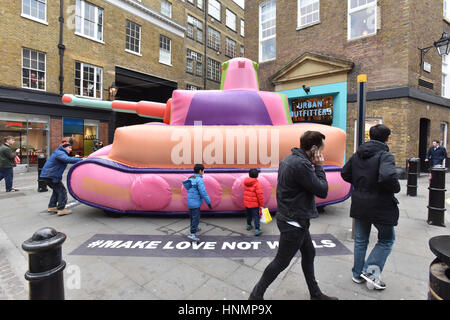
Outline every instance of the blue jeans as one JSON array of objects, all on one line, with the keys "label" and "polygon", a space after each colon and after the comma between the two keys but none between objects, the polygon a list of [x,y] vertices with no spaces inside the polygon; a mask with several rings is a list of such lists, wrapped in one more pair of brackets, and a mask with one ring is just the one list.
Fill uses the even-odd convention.
[{"label": "blue jeans", "polygon": [[3,178],[5,179],[6,191],[8,191],[12,190],[13,180],[13,168],[0,168],[0,182]]},{"label": "blue jeans", "polygon": [[375,223],[373,224],[378,231],[378,241],[367,259],[365,259],[372,223],[358,219],[355,219],[354,228],[354,233],[355,237],[354,244],[354,265],[352,269],[353,275],[355,278],[359,278],[361,273],[365,273],[369,270],[377,270],[381,274],[388,256],[391,253],[395,238],[394,226],[390,225],[384,225]]},{"label": "blue jeans", "polygon": [[260,222],[259,209],[258,207],[254,208],[247,208],[246,206],[246,211],[247,225],[251,225],[252,221],[252,218],[254,221],[255,229],[260,229]]},{"label": "blue jeans", "polygon": [[67,191],[62,182],[63,181],[58,181],[46,178],[43,179],[45,180],[47,185],[53,190],[48,207],[51,208],[57,207],[57,210],[63,210],[65,207],[67,203],[68,198],[67,197]]},{"label": "blue jeans", "polygon": [[190,232],[191,234],[195,234],[197,231],[200,219],[200,208],[196,208],[192,209],[188,209],[190,210],[190,222],[191,220],[190,228]]}]

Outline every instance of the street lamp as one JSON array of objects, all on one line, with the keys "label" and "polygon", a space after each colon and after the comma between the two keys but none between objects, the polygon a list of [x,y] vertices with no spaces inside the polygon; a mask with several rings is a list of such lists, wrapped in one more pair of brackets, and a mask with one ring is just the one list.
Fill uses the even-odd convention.
[{"label": "street lamp", "polygon": [[109,88],[109,100],[114,99],[118,91],[118,87],[114,84],[116,83],[114,81]]},{"label": "street lamp", "polygon": [[434,47],[437,49],[438,53],[441,57],[450,53],[450,36],[445,32],[444,31],[441,37],[438,41],[435,41],[433,45],[428,47],[422,48],[418,48],[421,52],[421,59],[420,68],[422,69],[424,61],[424,57],[427,52],[432,48]]}]

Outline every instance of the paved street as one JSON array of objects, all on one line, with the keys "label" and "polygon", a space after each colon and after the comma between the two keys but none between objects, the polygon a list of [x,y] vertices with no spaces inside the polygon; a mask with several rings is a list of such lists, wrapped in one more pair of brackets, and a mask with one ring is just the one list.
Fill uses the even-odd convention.
[{"label": "paved street", "polygon": [[[4,192],[4,181],[0,185],[0,299],[28,299],[28,283],[23,277],[28,268],[28,256],[21,248],[22,243],[41,227],[52,227],[68,236],[63,246],[63,258],[68,264],[64,272],[66,299],[141,299],[232,300],[246,299],[272,257],[165,257],[68,255],[96,234],[115,235],[152,235],[157,236],[188,235],[189,217],[151,216],[126,216],[115,218],[107,216],[100,210],[77,203],[69,196],[73,214],[61,217],[46,212],[50,192],[37,193],[37,171],[34,167],[29,173],[15,174],[15,187],[21,191],[9,195]],[[317,280],[323,292],[347,300],[374,300],[427,299],[429,266],[434,257],[428,246],[428,240],[433,236],[449,234],[450,218],[446,212],[446,227],[431,226],[426,223],[428,198],[428,175],[422,174],[419,179],[418,197],[406,197],[406,180],[400,180],[402,189],[398,197],[400,204],[400,218],[396,233],[396,242],[383,272],[383,278],[388,288],[382,292],[368,290],[366,286],[352,283],[351,272],[353,258],[351,254],[317,256],[315,266]],[[330,234],[353,253],[351,231],[352,221],[349,217],[350,199],[342,203],[328,207],[311,224],[311,234]],[[310,299],[301,268],[300,258],[297,257],[269,288],[264,297],[269,300],[303,300]],[[200,236],[227,236],[234,239],[252,234],[245,230],[245,217],[208,216],[204,213],[200,225]],[[263,225],[264,235],[279,235],[276,223]],[[376,238],[375,230],[371,236],[371,249]],[[449,190],[449,175],[447,175],[447,190]]]}]

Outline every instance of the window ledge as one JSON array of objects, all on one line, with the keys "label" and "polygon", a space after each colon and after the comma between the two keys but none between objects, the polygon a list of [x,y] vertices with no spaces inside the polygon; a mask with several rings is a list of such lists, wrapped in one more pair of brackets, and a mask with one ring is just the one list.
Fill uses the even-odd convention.
[{"label": "window ledge", "polygon": [[48,22],[44,20],[42,20],[38,18],[28,15],[22,13],[21,16],[21,17],[37,22],[48,26]]},{"label": "window ledge", "polygon": [[346,40],[349,42],[359,40],[366,38],[372,37],[377,35],[377,33],[372,33],[374,34],[364,35],[366,36],[361,36],[349,39]]},{"label": "window ledge", "polygon": [[167,63],[162,61],[159,61],[159,63],[164,65],[172,67],[173,65],[171,63]]},{"label": "window ledge", "polygon": [[313,26],[321,23],[320,19],[319,21],[314,22],[301,26],[299,26],[295,29],[298,31],[302,29],[307,29],[305,28],[311,27]]},{"label": "window ledge", "polygon": [[22,88],[30,90],[45,92],[46,92],[46,89],[33,88],[25,86],[22,86]]},{"label": "window ledge", "polygon": [[450,24],[450,18],[444,17],[443,16],[443,20],[448,24]]},{"label": "window ledge", "polygon": [[142,57],[142,54],[140,53],[138,53],[128,49],[125,49],[125,52],[138,56]]},{"label": "window ledge", "polygon": [[75,97],[83,98],[88,99],[92,99],[101,101],[102,99],[102,97],[100,98],[93,97],[80,95],[75,95]]},{"label": "window ledge", "polygon": [[103,44],[105,44],[105,42],[101,40],[96,39],[82,34],[78,32],[74,32],[76,33],[74,34],[83,38],[89,39],[89,40]]},{"label": "window ledge", "polygon": [[259,61],[259,63],[264,63],[274,61],[276,60],[276,58],[272,58],[272,59],[265,60],[263,61]]}]

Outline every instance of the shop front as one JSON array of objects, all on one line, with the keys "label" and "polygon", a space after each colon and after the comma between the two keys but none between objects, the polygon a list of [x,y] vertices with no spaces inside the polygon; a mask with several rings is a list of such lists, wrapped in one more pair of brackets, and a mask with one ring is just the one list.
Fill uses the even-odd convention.
[{"label": "shop front", "polygon": [[83,157],[89,156],[93,151],[94,145],[94,141],[99,138],[99,121],[97,120],[84,119],[72,118],[63,118],[63,137],[72,137],[73,141],[72,152],[73,155],[77,155]]}]

